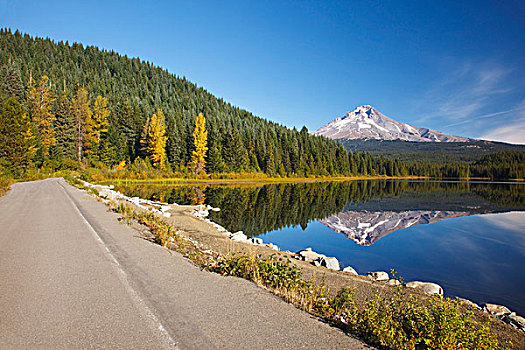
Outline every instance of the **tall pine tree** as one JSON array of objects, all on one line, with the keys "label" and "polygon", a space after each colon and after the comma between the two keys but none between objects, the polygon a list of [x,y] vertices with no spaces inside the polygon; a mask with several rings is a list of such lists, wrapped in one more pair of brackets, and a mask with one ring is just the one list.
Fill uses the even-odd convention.
[{"label": "tall pine tree", "polygon": [[15,97],[11,97],[3,103],[0,121],[0,165],[21,176],[30,163],[36,147],[35,138],[32,131],[33,128],[28,116],[23,110],[20,104]]}]

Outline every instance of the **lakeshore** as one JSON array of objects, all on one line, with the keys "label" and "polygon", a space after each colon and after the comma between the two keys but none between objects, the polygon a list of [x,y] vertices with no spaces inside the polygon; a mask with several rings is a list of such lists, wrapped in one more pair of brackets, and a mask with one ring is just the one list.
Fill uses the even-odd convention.
[{"label": "lakeshore", "polygon": [[[233,254],[245,254],[249,256],[258,256],[265,258],[276,254],[285,259],[297,257],[297,254],[287,251],[282,253],[276,246],[256,241],[250,241],[244,238],[238,240],[233,238],[234,234],[229,232],[206,218],[205,211],[216,209],[199,206],[172,205],[133,198],[131,202],[134,206],[139,205],[137,210],[154,210],[172,225],[182,235],[191,241],[196,243],[202,251],[212,252],[221,256],[227,256]],[[383,281],[377,281],[367,276],[357,276],[353,274],[321,267],[314,266],[311,261],[304,261],[291,259],[293,265],[301,269],[303,278],[308,279],[322,280],[327,286],[331,296],[335,295],[345,287],[350,287],[356,291],[356,299],[363,303],[377,295],[389,296],[395,293],[396,289]],[[497,316],[480,310],[477,306],[471,307],[471,303],[464,301],[464,307],[474,312],[475,318],[482,323],[490,320],[491,328],[498,334],[513,334],[513,344],[522,344],[523,333],[516,333],[507,325],[500,321]],[[407,288],[407,292],[423,299],[428,298],[427,294],[419,290]],[[108,198],[110,187],[95,185],[94,187],[102,190],[102,197],[106,197],[106,200],[116,198]],[[131,201],[121,198],[119,200]]]}]

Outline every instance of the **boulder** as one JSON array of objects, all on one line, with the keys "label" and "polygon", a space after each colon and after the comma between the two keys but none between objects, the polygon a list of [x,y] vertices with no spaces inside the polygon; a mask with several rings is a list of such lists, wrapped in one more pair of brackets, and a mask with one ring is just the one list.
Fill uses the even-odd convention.
[{"label": "boulder", "polygon": [[399,280],[395,279],[389,279],[386,284],[390,285],[391,286],[399,286],[401,284]]},{"label": "boulder", "polygon": [[486,303],[488,304],[484,304],[483,309],[485,311],[489,313],[497,316],[501,316],[511,314],[511,311],[506,307],[502,305],[492,304]]},{"label": "boulder", "polygon": [[389,276],[387,272],[381,271],[378,271],[374,272],[369,272],[368,271],[367,276],[377,281],[385,281],[389,280]]},{"label": "boulder", "polygon": [[246,235],[241,231],[235,232],[237,233],[232,234],[230,238],[235,241],[241,241],[239,242],[247,241],[248,239]]},{"label": "boulder", "polygon": [[319,261],[320,266],[323,266],[329,269],[336,270],[340,270],[340,266],[338,261],[337,258],[333,257],[325,257],[323,256],[316,260],[317,261]]},{"label": "boulder", "polygon": [[344,267],[342,271],[350,274],[355,275],[357,276],[358,274],[354,268],[350,266]]},{"label": "boulder", "polygon": [[261,238],[257,238],[253,237],[255,238],[250,238],[249,241],[251,244],[256,245],[261,245],[263,244],[263,240]]},{"label": "boulder", "polygon": [[215,208],[209,205],[207,205],[206,208],[206,210],[211,211],[217,212],[220,211],[220,208]]},{"label": "boulder", "polygon": [[313,251],[312,252],[312,248],[306,248],[306,249],[299,251],[296,254],[299,256],[300,260],[307,261],[314,261],[322,257],[325,257],[325,255],[319,254]]},{"label": "boulder", "polygon": [[276,251],[279,251],[279,247],[278,246],[271,243],[267,244],[268,247]]},{"label": "boulder", "polygon": [[443,290],[441,286],[435,283],[427,282],[414,281],[406,284],[407,287],[412,288],[418,289],[428,294],[437,294],[441,296],[443,296]]},{"label": "boulder", "polygon": [[515,327],[524,331],[525,331],[525,318],[517,315],[513,312],[510,314],[505,316],[503,320],[507,323]]}]

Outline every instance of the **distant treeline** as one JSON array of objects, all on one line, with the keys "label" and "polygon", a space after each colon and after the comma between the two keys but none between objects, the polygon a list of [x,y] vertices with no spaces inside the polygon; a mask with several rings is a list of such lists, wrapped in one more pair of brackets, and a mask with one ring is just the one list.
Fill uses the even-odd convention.
[{"label": "distant treeline", "polygon": [[[304,176],[365,175],[458,177],[477,176],[482,168],[485,177],[523,177],[523,166],[513,167],[507,171],[495,167],[516,156],[506,154],[487,161],[491,164],[473,167],[462,165],[438,165],[402,162],[394,159],[372,156],[366,152],[348,152],[339,142],[323,137],[311,136],[305,126],[299,131],[259,118],[212,95],[203,89],[150,63],[93,47],[32,37],[3,28],[0,32],[0,100],[2,111],[0,123],[0,167],[18,176],[28,169],[52,170],[74,168],[79,166],[112,169],[125,163],[127,168],[141,170],[162,166],[162,171],[184,175],[189,173],[195,145],[194,135],[195,119],[200,112],[204,115],[207,135],[205,172],[210,173],[259,173],[271,176]],[[160,152],[166,155],[166,164],[158,161]]]},{"label": "distant treeline", "polygon": [[399,140],[373,140],[358,139],[352,140],[340,139],[339,141],[350,151],[356,150],[369,152],[372,156],[383,156],[387,158],[400,160],[404,162],[418,161],[419,162],[444,163],[471,163],[480,160],[483,156],[500,151],[507,151],[511,150],[518,151],[525,151],[525,145],[518,145],[492,141],[476,140],[471,140],[464,142],[418,142]]}]

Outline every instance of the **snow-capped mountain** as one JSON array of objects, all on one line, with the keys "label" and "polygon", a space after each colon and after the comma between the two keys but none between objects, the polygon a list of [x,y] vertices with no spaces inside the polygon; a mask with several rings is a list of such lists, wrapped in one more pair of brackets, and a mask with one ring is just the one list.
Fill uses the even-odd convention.
[{"label": "snow-capped mountain", "polygon": [[395,231],[417,225],[435,223],[447,218],[466,216],[472,214],[468,212],[450,211],[420,211],[416,210],[412,211],[397,212],[389,211],[349,211],[340,213],[318,221],[339,233],[343,233],[348,238],[360,245],[368,246],[371,245],[381,238]]},{"label": "snow-capped mountain", "polygon": [[362,105],[347,113],[341,118],[337,118],[333,121],[317,130],[311,133],[314,135],[323,135],[332,139],[368,139],[391,140],[400,140],[422,142],[465,142],[470,140],[465,138],[448,135],[442,133],[431,129],[415,127],[405,123],[398,122],[382,114],[370,105]]}]

